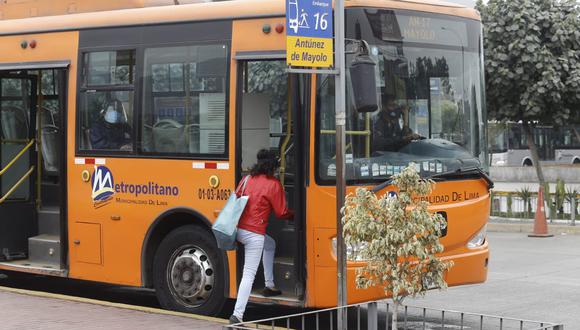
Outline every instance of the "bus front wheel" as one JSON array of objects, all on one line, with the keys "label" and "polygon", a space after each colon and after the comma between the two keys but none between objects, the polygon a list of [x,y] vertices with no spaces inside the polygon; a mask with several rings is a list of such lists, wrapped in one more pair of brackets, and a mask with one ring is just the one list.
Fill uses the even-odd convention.
[{"label": "bus front wheel", "polygon": [[162,307],[167,309],[190,313],[209,315],[215,315],[220,312],[226,299],[224,295],[224,287],[225,281],[223,267],[218,248],[211,234],[201,228],[194,226],[184,226],[176,229],[169,233],[162,241],[154,257],[153,270],[154,285],[158,299]]}]

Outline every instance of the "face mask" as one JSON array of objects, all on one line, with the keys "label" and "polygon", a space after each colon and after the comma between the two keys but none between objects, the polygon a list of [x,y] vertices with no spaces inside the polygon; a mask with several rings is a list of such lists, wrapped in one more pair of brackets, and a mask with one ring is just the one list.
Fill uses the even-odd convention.
[{"label": "face mask", "polygon": [[113,107],[114,106],[109,106],[106,111],[105,114],[104,118],[107,123],[114,124],[119,123],[121,118],[119,112],[116,111]]}]

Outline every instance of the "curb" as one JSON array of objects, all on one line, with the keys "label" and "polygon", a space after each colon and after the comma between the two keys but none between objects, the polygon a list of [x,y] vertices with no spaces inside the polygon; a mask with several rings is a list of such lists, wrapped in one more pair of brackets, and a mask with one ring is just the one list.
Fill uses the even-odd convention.
[{"label": "curb", "polygon": [[[495,222],[489,222],[487,226],[488,232],[494,232],[517,233],[523,233],[527,234],[529,233],[533,233],[534,222],[526,223]],[[548,224],[548,233],[555,235],[580,235],[580,226],[575,226],[555,224]]]},{"label": "curb", "polygon": [[61,300],[95,305],[137,311],[145,313],[163,315],[180,317],[203,321],[212,322],[220,324],[228,324],[228,320],[226,320],[219,318],[200,315],[195,314],[191,314],[148,307],[147,307],[102,301],[94,299],[71,296],[44,292],[13,288],[0,286],[0,291],[25,295],[36,297],[55,299]]}]

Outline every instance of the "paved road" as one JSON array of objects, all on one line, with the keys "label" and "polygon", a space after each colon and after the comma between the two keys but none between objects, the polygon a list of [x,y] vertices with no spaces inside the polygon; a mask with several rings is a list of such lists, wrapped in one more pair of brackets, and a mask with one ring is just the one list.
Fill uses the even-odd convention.
[{"label": "paved road", "polygon": [[491,256],[489,266],[488,281],[484,284],[451,288],[446,292],[432,292],[427,297],[407,302],[427,307],[450,309],[536,320],[565,323],[565,329],[580,329],[580,236],[556,236],[552,238],[528,238],[525,234],[511,233],[490,233]]}]

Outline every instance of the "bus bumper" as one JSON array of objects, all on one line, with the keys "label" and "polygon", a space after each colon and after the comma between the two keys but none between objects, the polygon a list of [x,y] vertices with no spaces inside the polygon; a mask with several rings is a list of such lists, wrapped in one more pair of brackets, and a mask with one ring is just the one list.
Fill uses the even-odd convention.
[{"label": "bus bumper", "polygon": [[[465,248],[461,251],[457,251],[452,255],[445,255],[442,260],[450,260],[454,262],[452,269],[446,275],[446,281],[449,286],[467,285],[485,282],[487,278],[489,255],[488,243],[486,241],[482,246],[476,249],[469,249]],[[313,286],[314,291],[313,295],[318,298],[314,301],[308,299],[305,307],[322,308],[333,307],[337,306],[337,292],[336,267],[317,267],[316,279],[317,284]],[[353,304],[382,299],[389,298],[382,288],[378,287],[374,287],[367,289],[357,289],[355,281],[356,277],[356,270],[361,265],[349,264],[347,270],[347,298],[348,304]]]},{"label": "bus bumper", "polygon": [[471,284],[482,283],[487,280],[489,257],[489,250],[487,242],[479,249],[468,250],[464,253],[451,256],[444,259],[453,261],[454,265],[451,272],[446,275],[446,281],[449,286],[454,286]]}]

